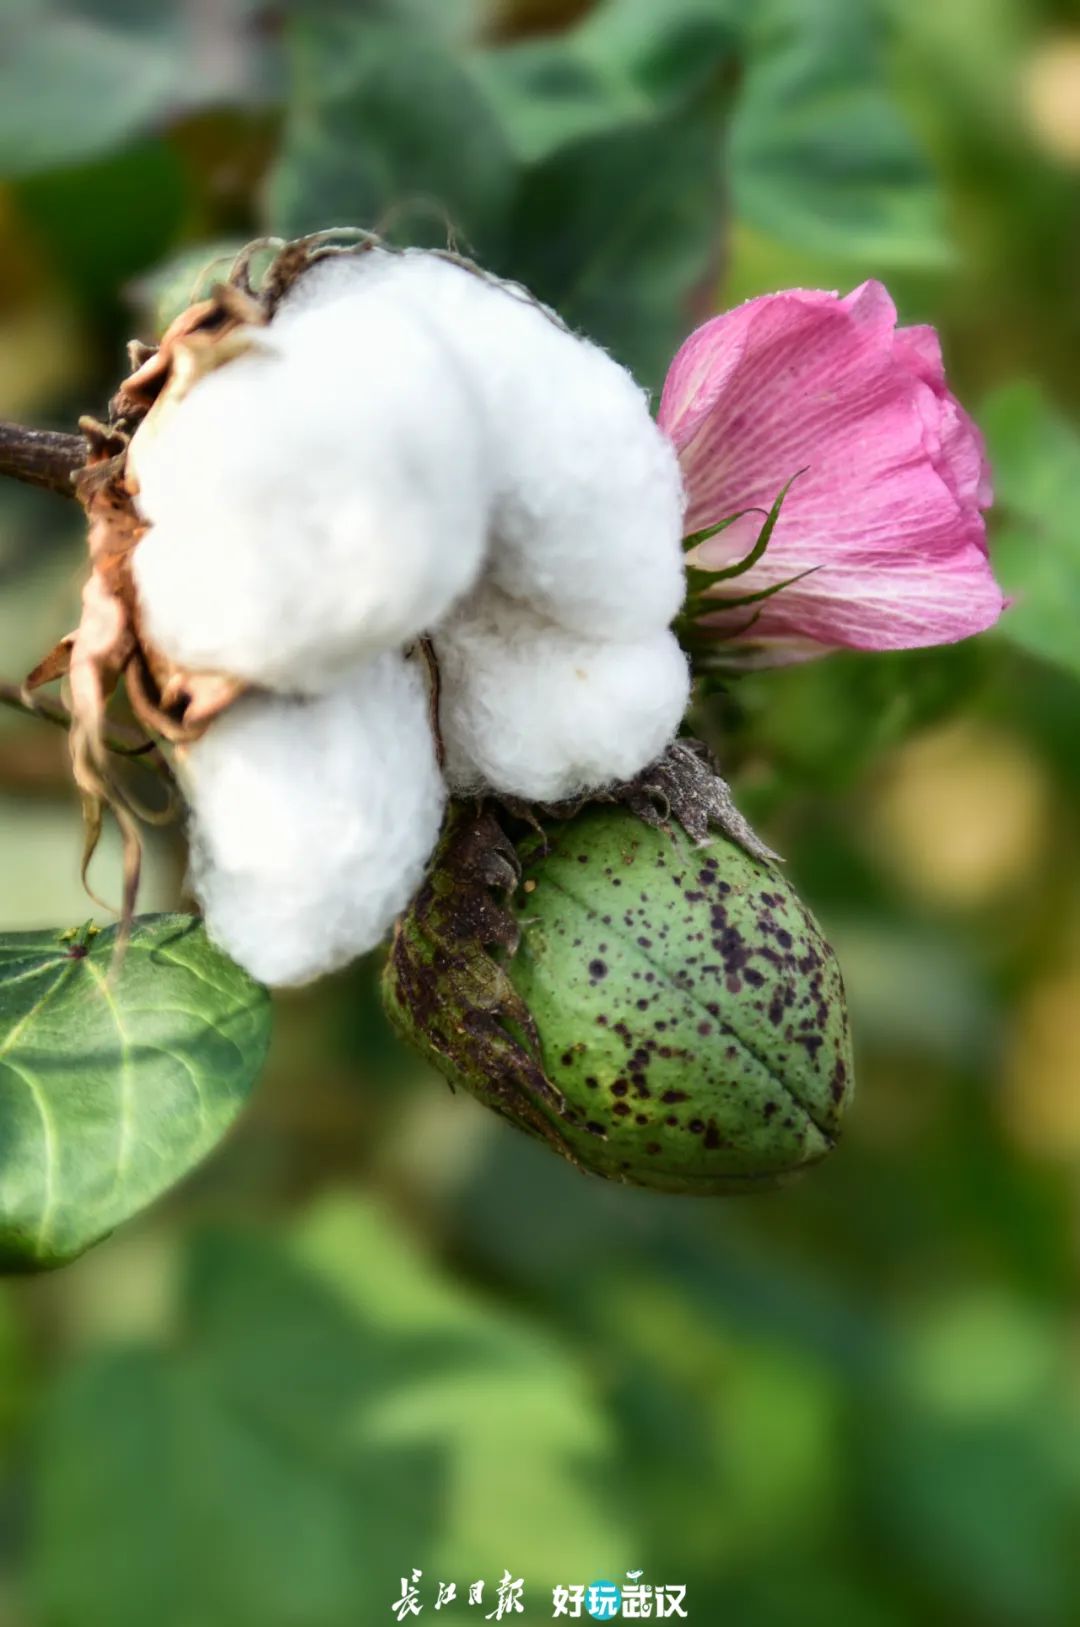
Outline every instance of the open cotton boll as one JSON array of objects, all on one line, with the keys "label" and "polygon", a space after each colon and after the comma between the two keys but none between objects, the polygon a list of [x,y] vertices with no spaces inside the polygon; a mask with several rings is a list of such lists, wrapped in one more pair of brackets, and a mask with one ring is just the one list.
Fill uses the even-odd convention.
[{"label": "open cotton boll", "polygon": [[415,663],[389,652],[356,669],[335,688],[314,700],[255,694],[241,700],[184,753],[179,772],[191,812],[190,880],[212,938],[255,977],[271,985],[301,984],[341,966],[380,942],[417,887],[438,835],[445,799],[430,728],[426,685]]},{"label": "open cotton boll", "polygon": [[485,408],[495,491],[489,570],[492,579],[510,595],[533,603],[554,621],[579,632],[617,638],[639,637],[670,624],[684,597],[682,484],[674,448],[650,417],[646,396],[629,374],[601,349],[566,330],[551,314],[520,292],[432,253],[374,251],[317,262],[297,283],[277,320],[301,319],[311,310],[360,305],[392,288],[402,300],[411,300],[469,372]]},{"label": "open cotton boll", "polygon": [[665,629],[634,641],[597,641],[559,627],[491,587],[484,587],[448,618],[433,639],[441,676],[440,722],[446,754],[445,772],[452,789],[461,792],[489,789],[530,800],[558,802],[631,777],[658,757],[676,733],[689,697],[689,666],[673,634]]},{"label": "open cotton boll", "polygon": [[265,687],[316,690],[371,652],[403,646],[438,619],[474,581],[482,562],[490,505],[482,472],[485,453],[480,412],[451,353],[389,289],[343,313],[312,308],[298,322],[251,331],[252,349],[203,376],[179,402],[163,398],[134,438],[128,464],[138,483],[138,508],[152,525],[134,553],[134,573],[147,636],[168,655],[188,669],[224,671]]}]

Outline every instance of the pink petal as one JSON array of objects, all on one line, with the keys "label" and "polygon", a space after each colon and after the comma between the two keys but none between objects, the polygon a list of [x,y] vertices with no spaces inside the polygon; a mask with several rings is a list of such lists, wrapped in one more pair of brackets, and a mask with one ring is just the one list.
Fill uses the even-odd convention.
[{"label": "pink petal", "polygon": [[[993,624],[1004,603],[988,565],[981,509],[990,499],[982,436],[946,388],[937,337],[928,327],[895,331],[895,308],[883,285],[869,281],[845,297],[799,290],[763,297],[706,324],[686,342],[673,364],[661,402],[660,421],[679,449],[689,496],[687,531],[702,529],[746,507],[768,509],[791,475],[804,468],[787,497],[767,552],[751,571],[717,589],[727,597],[756,592],[806,570],[813,572],[764,603],[747,639],[792,641],[805,655],[810,647],[898,648],[956,640]],[[715,567],[743,558],[761,523],[747,518],[704,545],[698,558]],[[735,629],[752,613],[744,607],[708,615],[704,624]]]}]

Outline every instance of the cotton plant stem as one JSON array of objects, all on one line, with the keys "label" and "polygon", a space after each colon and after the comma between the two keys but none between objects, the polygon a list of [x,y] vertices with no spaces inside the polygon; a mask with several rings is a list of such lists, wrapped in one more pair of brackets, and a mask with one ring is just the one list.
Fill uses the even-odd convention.
[{"label": "cotton plant stem", "polygon": [[85,464],[86,457],[86,443],[82,435],[34,429],[21,425],[0,421],[0,474],[57,494],[74,498],[72,475]]}]

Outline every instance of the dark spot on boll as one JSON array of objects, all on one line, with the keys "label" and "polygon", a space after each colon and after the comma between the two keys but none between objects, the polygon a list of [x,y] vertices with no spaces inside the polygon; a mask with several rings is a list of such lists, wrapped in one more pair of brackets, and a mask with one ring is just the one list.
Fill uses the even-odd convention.
[{"label": "dark spot on boll", "polygon": [[598,981],[607,976],[608,968],[605,962],[597,957],[590,961],[588,970],[592,979]]},{"label": "dark spot on boll", "polygon": [[640,1126],[646,1126],[650,1121],[648,1115],[640,1113],[634,1116],[636,1124]]},{"label": "dark spot on boll", "polygon": [[613,1106],[613,1112],[618,1115],[623,1116],[629,1115],[631,1111],[630,1105],[624,1101],[617,1101]]},{"label": "dark spot on boll", "polygon": [[646,1144],[645,1149],[646,1153],[650,1155],[655,1155],[660,1153],[662,1149],[660,1143],[654,1141]]},{"label": "dark spot on boll", "polygon": [[696,1118],[689,1121],[688,1127],[693,1134],[700,1134],[704,1132],[706,1127],[704,1121],[699,1118]]},{"label": "dark spot on boll", "polygon": [[697,1032],[704,1037],[712,1033],[713,1029],[713,1024],[705,1019],[697,1024]]},{"label": "dark spot on boll", "polygon": [[774,1101],[767,1101],[764,1105],[762,1111],[762,1117],[767,1121],[773,1117],[777,1110],[777,1103]]},{"label": "dark spot on boll", "polygon": [[718,1129],[714,1121],[710,1120],[706,1132],[704,1140],[704,1145],[711,1150],[719,1148],[722,1144]]},{"label": "dark spot on boll", "polygon": [[666,1103],[676,1103],[685,1101],[689,1099],[687,1092],[674,1088],[670,1088],[662,1093],[662,1100]]},{"label": "dark spot on boll", "polygon": [[624,1078],[620,1077],[613,1082],[610,1088],[612,1093],[617,1096],[624,1096],[627,1094],[629,1087],[628,1081]]},{"label": "dark spot on boll", "polygon": [[585,1126],[586,1130],[594,1135],[606,1138],[607,1132],[606,1127],[593,1121],[588,1121]]}]

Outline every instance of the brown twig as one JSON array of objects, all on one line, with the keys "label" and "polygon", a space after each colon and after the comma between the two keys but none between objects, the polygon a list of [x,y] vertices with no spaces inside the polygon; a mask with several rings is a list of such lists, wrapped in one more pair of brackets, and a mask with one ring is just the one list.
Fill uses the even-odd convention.
[{"label": "brown twig", "polygon": [[34,429],[21,425],[0,421],[0,474],[57,494],[74,498],[73,476],[86,463],[86,443],[82,435]]}]

